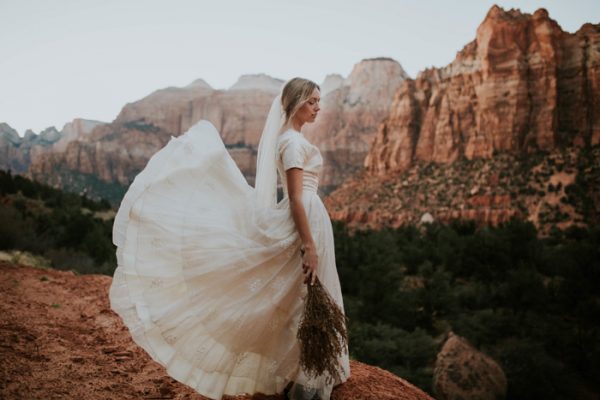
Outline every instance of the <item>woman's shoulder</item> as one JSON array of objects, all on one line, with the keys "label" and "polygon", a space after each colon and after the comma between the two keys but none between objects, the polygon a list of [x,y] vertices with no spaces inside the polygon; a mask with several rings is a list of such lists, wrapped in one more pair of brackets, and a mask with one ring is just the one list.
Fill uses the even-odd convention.
[{"label": "woman's shoulder", "polygon": [[280,138],[302,137],[303,136],[302,133],[292,128],[288,128],[288,129],[282,132],[281,131]]},{"label": "woman's shoulder", "polygon": [[307,153],[311,154],[319,151],[318,147],[313,144],[300,132],[290,128],[290,129],[281,133],[278,139],[278,148],[281,149],[289,147],[289,146],[293,142],[295,147],[301,147]]},{"label": "woman's shoulder", "polygon": [[291,128],[281,133],[278,138],[278,141],[280,145],[286,143],[292,142],[303,143],[307,141],[301,133]]}]

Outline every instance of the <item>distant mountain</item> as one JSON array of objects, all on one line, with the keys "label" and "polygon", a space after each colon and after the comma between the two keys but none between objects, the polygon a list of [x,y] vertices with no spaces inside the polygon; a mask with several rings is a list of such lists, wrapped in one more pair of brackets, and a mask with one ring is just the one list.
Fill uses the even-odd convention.
[{"label": "distant mountain", "polygon": [[55,151],[60,152],[64,150],[69,142],[80,139],[91,131],[96,126],[103,124],[103,122],[77,118],[72,121],[64,125],[60,132],[54,127],[50,127],[37,134],[30,130],[26,131],[22,139],[14,129],[5,123],[0,123],[0,169],[7,170],[9,169],[16,173],[23,173],[28,171],[32,159],[36,158],[42,154],[49,151]]},{"label": "distant mountain", "polygon": [[[170,137],[180,135],[200,119],[207,119],[217,127],[230,153],[251,185],[254,183],[257,147],[269,107],[284,81],[264,74],[242,75],[228,90],[215,90],[200,78],[184,87],[169,87],[157,90],[137,101],[126,104],[112,123],[94,125],[87,134],[63,134],[64,138],[20,163],[19,172],[26,172],[29,177],[52,185],[98,197],[123,192],[150,157],[166,143]],[[322,193],[331,190],[353,171],[361,168],[377,126],[385,115],[395,90],[407,76],[400,64],[388,58],[362,60],[355,66],[350,76],[329,75],[324,83],[322,112],[315,123],[302,127],[309,138],[322,149],[325,161],[325,167],[321,182]],[[13,153],[5,152],[5,164],[16,163]],[[121,200],[118,196],[109,198],[116,203]],[[121,191],[115,190],[114,185],[123,187]],[[9,143],[12,134],[6,133]]]},{"label": "distant mountain", "polygon": [[329,192],[358,170],[362,169],[363,163],[379,125],[387,114],[395,92],[408,76],[399,63],[391,58],[374,58],[363,60],[355,65],[349,76],[342,80],[339,75],[330,75],[324,80],[321,110],[315,122],[304,127],[305,136],[319,147],[324,157],[324,167],[320,183],[324,192]]},{"label": "distant mountain", "polygon": [[235,84],[231,86],[228,90],[257,90],[274,92],[278,92],[281,86],[285,82],[282,80],[273,78],[263,73],[258,74],[252,74],[242,75]]}]

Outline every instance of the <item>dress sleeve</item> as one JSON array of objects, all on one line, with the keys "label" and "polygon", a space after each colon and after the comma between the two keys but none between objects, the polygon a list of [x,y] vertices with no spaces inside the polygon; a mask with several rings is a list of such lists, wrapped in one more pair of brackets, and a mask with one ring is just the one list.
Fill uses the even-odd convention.
[{"label": "dress sleeve", "polygon": [[280,151],[280,155],[282,160],[282,165],[286,171],[289,169],[294,167],[304,169],[305,158],[306,152],[304,147],[300,141],[295,138],[291,138],[282,144]]}]

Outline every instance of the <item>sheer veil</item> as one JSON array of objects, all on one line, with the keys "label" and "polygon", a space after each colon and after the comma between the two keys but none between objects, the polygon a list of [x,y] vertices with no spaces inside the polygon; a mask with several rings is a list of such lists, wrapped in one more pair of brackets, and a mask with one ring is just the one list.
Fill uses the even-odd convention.
[{"label": "sheer veil", "polygon": [[277,193],[276,146],[278,136],[285,122],[285,115],[281,101],[282,93],[283,89],[287,83],[287,80],[282,86],[279,93],[273,101],[268,114],[259,143],[258,149],[254,196],[256,208],[271,208],[275,206],[277,201]]}]

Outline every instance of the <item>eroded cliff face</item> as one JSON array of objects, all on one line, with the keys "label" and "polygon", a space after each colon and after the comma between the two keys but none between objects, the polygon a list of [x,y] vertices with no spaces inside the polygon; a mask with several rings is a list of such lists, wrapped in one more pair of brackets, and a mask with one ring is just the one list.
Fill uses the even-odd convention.
[{"label": "eroded cliff face", "polygon": [[[179,136],[201,119],[206,119],[215,125],[234,160],[251,185],[254,181],[258,143],[270,105],[284,81],[261,74],[243,76],[227,90],[215,90],[200,79],[182,88],[172,87],[158,90],[138,101],[126,104],[112,123],[96,127],[88,134],[79,136],[32,157],[28,175],[34,179],[73,190],[84,191],[87,181],[97,181],[97,185],[89,184],[92,195],[106,195],[99,192],[114,184],[127,187],[153,154],[166,144],[170,136]],[[400,64],[388,58],[366,59],[356,64],[348,78],[330,74],[323,84],[322,111],[314,124],[307,124],[301,129],[321,150],[324,157],[324,171],[319,185],[324,192],[340,184],[346,176],[361,167],[378,125],[385,116],[394,93],[406,76]],[[116,202],[120,192],[115,197],[110,199]]]},{"label": "eroded cliff face", "polygon": [[214,90],[202,80],[198,80],[183,88],[172,87],[158,90],[138,101],[125,105],[113,123],[128,126],[138,121],[157,127],[173,136],[179,136],[201,119],[207,119],[217,128],[226,144],[244,144],[252,147],[257,146],[268,110],[283,81],[263,74],[241,76],[233,86],[226,90]]},{"label": "eroded cliff face", "polygon": [[[548,232],[552,224],[563,226],[597,221],[600,205],[594,185],[598,182],[598,151],[580,153],[580,149],[600,143],[600,25],[585,24],[575,33],[565,33],[543,8],[532,15],[493,6],[477,30],[476,39],[465,46],[448,66],[423,70],[415,79],[406,79],[395,94],[389,114],[378,130],[364,164],[364,171],[347,180],[326,201],[333,218],[345,221],[357,227],[398,226],[405,223],[418,223],[427,212],[436,220],[473,219],[479,224],[496,224],[514,217],[531,220],[543,232]],[[583,194],[580,200],[571,195],[576,191]],[[430,176],[429,171],[441,179],[430,180]],[[554,191],[559,179],[563,188]],[[595,207],[582,207],[591,202]],[[542,175],[535,168],[546,171]],[[432,169],[423,169],[431,163]]]},{"label": "eroded cliff face", "polygon": [[[255,173],[256,150],[265,116],[282,81],[260,74],[244,76],[229,90],[214,90],[200,78],[183,88],[171,87],[159,90],[136,102],[126,104],[113,122],[94,128],[92,132],[68,143],[61,149],[45,152],[32,159],[28,175],[34,179],[58,186],[79,190],[88,185],[92,195],[110,196],[102,192],[108,185],[117,184],[124,188],[128,186],[154,153],[164,146],[171,136],[179,136],[201,119],[208,119],[221,133],[224,141],[242,171],[252,184]],[[100,182],[95,186],[90,181]],[[120,198],[110,198],[116,202]]]},{"label": "eroded cliff face", "polygon": [[418,74],[416,80],[409,79],[405,81],[395,95],[389,115],[378,131],[364,165],[372,174],[381,175],[406,169],[418,161],[451,163],[461,156],[471,159],[479,157],[490,158],[494,152],[508,151],[518,153],[526,153],[539,150],[550,150],[558,146],[596,144],[600,141],[600,25],[586,24],[574,34],[564,32],[543,8],[530,15],[514,10],[505,11],[497,6],[493,6],[477,30],[476,39],[465,46],[447,67],[427,69]]},{"label": "eroded cliff face", "polygon": [[321,110],[315,122],[304,126],[302,131],[309,140],[318,146],[324,158],[324,164],[320,184],[326,193],[334,188],[362,167],[364,159],[380,124],[388,113],[395,92],[408,76],[399,63],[389,58],[364,59],[355,65],[350,75],[342,81],[339,76],[333,75],[327,77],[322,86]]},{"label": "eroded cliff face", "polygon": [[62,127],[60,139],[53,144],[52,151],[60,152],[65,150],[69,142],[83,139],[87,135],[96,127],[105,123],[105,122],[76,118]]},{"label": "eroded cliff face", "polygon": [[4,170],[10,170],[15,173],[23,173],[27,171],[31,163],[31,161],[48,152],[59,151],[65,147],[70,141],[75,140],[90,131],[101,122],[81,119],[76,119],[64,125],[63,129],[59,131],[54,127],[50,127],[37,134],[31,130],[27,130],[22,138],[18,135],[17,131],[5,123],[0,123],[0,168]]},{"label": "eroded cliff face", "polygon": [[6,123],[0,123],[0,168],[4,170],[11,170],[18,173],[25,171],[29,163],[29,155],[18,149],[23,140],[19,136],[16,130],[15,130]]},{"label": "eroded cliff face", "polygon": [[27,175],[35,180],[62,187],[69,188],[74,175],[85,176],[93,176],[102,181],[118,183],[122,185],[129,185],[133,171],[140,171],[145,165],[149,157],[148,154],[152,154],[167,143],[168,133],[152,125],[144,125],[140,124],[135,125],[105,124],[94,129],[92,133],[85,138],[69,142],[66,146],[64,151],[59,152],[47,151],[32,159]]}]

